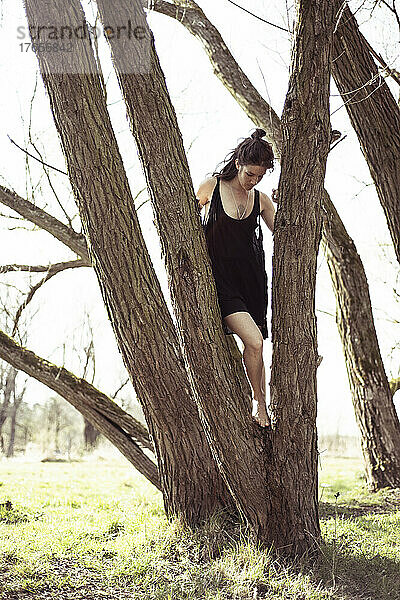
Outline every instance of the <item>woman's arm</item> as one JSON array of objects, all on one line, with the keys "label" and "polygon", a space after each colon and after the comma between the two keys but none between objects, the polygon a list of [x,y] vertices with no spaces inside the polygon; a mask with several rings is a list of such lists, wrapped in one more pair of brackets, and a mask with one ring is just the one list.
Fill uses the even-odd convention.
[{"label": "woman's arm", "polygon": [[275,209],[273,204],[271,200],[267,195],[260,191],[260,212],[261,216],[272,233],[274,229]]},{"label": "woman's arm", "polygon": [[206,206],[205,211],[204,218],[206,218],[209,207],[209,203],[214,189],[216,184],[216,177],[212,177],[204,180],[200,185],[198,190],[196,194],[196,198],[198,202],[198,210],[200,214],[203,207]]}]

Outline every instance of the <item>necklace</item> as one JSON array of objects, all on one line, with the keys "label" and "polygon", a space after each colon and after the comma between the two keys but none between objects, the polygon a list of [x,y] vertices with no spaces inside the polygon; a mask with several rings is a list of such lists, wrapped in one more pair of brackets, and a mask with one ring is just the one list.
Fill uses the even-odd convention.
[{"label": "necklace", "polygon": [[231,196],[235,203],[237,208],[237,211],[238,219],[241,220],[243,219],[246,212],[251,190],[247,192],[247,198],[246,203],[244,206],[241,202],[238,206],[238,204],[230,186],[228,186],[230,191]]}]

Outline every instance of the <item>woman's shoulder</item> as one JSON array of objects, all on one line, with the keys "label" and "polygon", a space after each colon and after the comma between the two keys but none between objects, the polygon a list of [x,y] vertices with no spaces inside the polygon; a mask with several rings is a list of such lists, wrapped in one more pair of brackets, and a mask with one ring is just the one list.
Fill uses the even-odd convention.
[{"label": "woman's shoulder", "polygon": [[200,183],[196,196],[200,201],[204,204],[210,201],[212,195],[216,185],[217,181],[218,180],[216,176],[212,176],[205,179]]},{"label": "woman's shoulder", "polygon": [[263,192],[257,190],[259,195],[260,203],[260,212],[261,212],[265,209],[270,209],[271,205],[273,207],[272,201],[271,200],[268,196],[268,195]]}]

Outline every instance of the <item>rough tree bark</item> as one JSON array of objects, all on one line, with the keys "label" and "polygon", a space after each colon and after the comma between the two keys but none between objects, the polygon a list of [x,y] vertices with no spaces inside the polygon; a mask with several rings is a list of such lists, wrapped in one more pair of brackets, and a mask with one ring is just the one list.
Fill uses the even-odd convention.
[{"label": "rough tree bark", "polygon": [[[280,546],[284,544],[290,548],[289,553],[304,550],[319,534],[316,494],[316,472],[315,391],[310,377],[311,385],[303,401],[309,412],[310,421],[303,424],[299,423],[296,433],[302,440],[310,434],[314,443],[302,442],[295,449],[297,437],[290,438],[288,428],[284,426],[286,408],[277,401],[275,420],[279,425],[274,433],[271,456],[264,448],[265,468],[268,480],[269,496],[265,509],[266,516],[270,517],[268,531],[263,531],[265,520],[251,521],[255,518],[249,511],[253,498],[263,499],[257,488],[247,493],[247,500],[243,510],[241,503],[241,491],[228,468],[224,470],[230,457],[224,452],[223,472],[227,480],[235,484],[235,499],[257,531],[260,539],[269,540]],[[170,164],[172,173],[176,169],[173,154],[182,142],[171,133],[178,130],[161,70],[155,52],[152,53],[152,63],[147,76],[125,73],[124,60],[130,65],[135,58],[123,56],[119,45],[111,39],[110,43],[116,68],[131,120],[131,127],[138,143],[143,166],[150,186],[159,191],[153,198],[160,236],[168,239],[167,232],[172,230],[157,203],[157,197],[166,197],[167,191],[157,163],[165,147],[165,140],[175,140],[172,152],[168,154],[162,165]],[[322,87],[318,87],[318,67],[329,72],[329,52],[323,45],[328,45],[333,27],[332,13],[327,4],[320,8],[311,3],[300,3],[299,10],[301,18],[298,39],[298,52],[305,55],[304,60],[308,64],[307,50],[311,47],[312,60],[318,56],[312,84],[317,86],[324,99],[323,109],[317,105],[316,113],[323,113],[324,127],[310,128],[316,135],[315,146],[321,149],[321,154],[317,153],[317,163],[310,165],[310,171],[317,182],[311,189],[311,197],[319,188],[319,199],[321,196],[324,170],[329,138],[328,98],[329,78],[322,77]],[[103,22],[115,24],[118,20],[123,23],[129,13],[125,0],[114,3],[112,12],[104,1],[100,0],[98,4]],[[213,430],[209,440],[218,461],[226,436],[221,438],[222,427]],[[292,442],[292,454],[288,462],[276,460],[275,447],[281,453],[289,438]],[[174,265],[174,247],[165,241],[167,269],[169,261]],[[243,452],[243,442],[235,431],[235,444],[244,460],[250,455]],[[157,123],[157,138],[150,141],[148,134],[152,120]],[[178,213],[179,207],[173,199],[185,197],[184,191],[179,194],[170,194],[174,213]],[[199,394],[199,401],[206,418],[206,428],[210,429],[210,422],[206,413],[208,406],[203,404],[203,394]],[[321,30],[314,37],[313,22],[314,18],[321,19]],[[302,365],[315,373],[314,355]],[[301,41],[304,35],[303,26],[307,30],[306,34],[311,41],[308,47],[303,48]],[[187,230],[192,224],[182,218],[176,226],[181,224]],[[190,340],[184,338],[183,343],[190,354]],[[196,328],[188,315],[188,330]],[[177,311],[182,306],[177,289]],[[305,377],[303,393],[307,391],[307,381]],[[308,125],[307,116],[304,110],[302,116]],[[292,129],[290,134],[295,136],[300,133]],[[304,247],[305,238],[301,238],[300,246]],[[173,269],[170,278],[174,286]],[[196,382],[196,386],[201,390],[201,382]],[[313,307],[308,305],[305,310],[311,311]],[[298,462],[299,455],[306,459]],[[306,86],[306,76],[301,83]],[[316,256],[317,249],[311,244]],[[283,319],[280,326],[285,329]],[[145,27],[145,20],[139,23]],[[146,112],[150,103],[151,111]],[[230,429],[233,422],[229,419]],[[167,105],[168,111],[162,110]],[[297,90],[300,99],[301,92]],[[286,493],[282,495],[283,487]],[[183,316],[183,323],[187,322]]]},{"label": "rough tree bark", "polygon": [[[332,65],[332,73],[336,84],[344,102],[352,125],[355,131],[376,188],[385,215],[397,258],[400,264],[400,109],[371,55],[365,39],[359,30],[357,23],[348,6],[345,5],[334,38],[334,61]],[[343,5],[342,1],[335,0],[335,6],[338,11]]]},{"label": "rough tree bark", "polygon": [[274,226],[273,276],[272,285],[272,329],[271,406],[275,428],[280,434],[273,439],[274,469],[281,473],[287,468],[291,475],[284,480],[274,482],[281,487],[281,503],[273,507],[281,519],[286,519],[296,531],[297,539],[311,537],[318,539],[319,535],[317,482],[318,478],[318,460],[316,420],[317,401],[316,384],[317,340],[315,304],[316,265],[322,225],[321,204],[330,138],[329,95],[331,48],[333,28],[333,10],[329,1],[300,0],[297,4],[298,16],[289,85],[282,116],[282,131],[283,135],[281,173],[278,189],[279,203]]},{"label": "rough tree bark", "polygon": [[[343,345],[356,419],[361,432],[361,441],[369,489],[375,490],[385,487],[400,487],[400,427],[389,384],[380,353],[373,320],[367,280],[358,254],[352,241],[348,237],[343,226],[341,239],[338,237],[340,233],[340,220],[332,204],[326,218],[325,231],[327,240],[326,249],[328,266],[330,271],[337,300],[337,322]],[[329,223],[336,223],[335,238],[330,240]],[[349,256],[352,256],[352,268],[343,268]],[[357,332],[356,343],[345,343],[354,338],[354,332]],[[354,292],[350,295],[343,292],[350,289]]]},{"label": "rough tree bark", "polygon": [[[39,64],[66,159],[69,176],[78,205],[93,265],[124,362],[144,411],[157,456],[166,512],[181,515],[183,519],[193,524],[205,518],[217,509],[232,505],[231,497],[215,465],[203,432],[196,407],[192,400],[190,383],[185,370],[179,341],[141,232],[124,168],[107,110],[101,79],[96,73],[96,64],[90,42],[87,37],[72,53],[38,53]],[[51,27],[55,23],[81,26],[85,16],[78,1],[66,3],[60,0],[50,3],[39,0],[25,0],[28,23],[33,27],[38,25]]]},{"label": "rough tree bark", "polygon": [[[390,452],[399,445],[400,425],[392,400],[393,390],[388,394],[387,380],[380,352],[373,320],[368,286],[364,269],[353,241],[348,234],[326,190],[323,196],[323,219],[322,238],[324,245],[328,248],[327,261],[332,277],[332,282],[337,301],[337,314],[348,314],[352,327],[339,327],[345,358],[352,356],[351,362],[347,363],[353,402],[361,435],[363,448],[373,448],[374,451],[363,452],[368,485],[371,490],[389,486],[400,486],[400,473],[397,456]],[[154,0],[154,9],[177,20],[200,40],[210,58],[214,72],[224,84],[255,125],[262,127],[266,132],[266,137],[274,147],[278,158],[281,154],[280,120],[278,116],[247,79],[243,79],[242,72],[219,33],[195,2],[191,1],[190,7],[176,7],[163,0]],[[360,379],[351,370],[354,364],[369,365],[371,370]],[[365,306],[364,317],[371,320],[360,322],[357,314],[351,315],[349,306],[357,313],[357,306]],[[370,362],[369,353],[377,358]],[[370,414],[376,415],[376,419],[369,419]],[[379,429],[374,427],[376,422],[380,424]],[[360,339],[364,340],[364,345],[359,344]],[[386,465],[386,470],[381,469],[382,465]],[[391,424],[386,428],[385,423]]]}]

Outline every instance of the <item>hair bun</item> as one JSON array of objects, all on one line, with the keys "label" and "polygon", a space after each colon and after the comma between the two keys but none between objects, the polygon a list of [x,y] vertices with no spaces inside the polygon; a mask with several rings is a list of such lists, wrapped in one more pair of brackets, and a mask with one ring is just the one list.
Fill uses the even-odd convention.
[{"label": "hair bun", "polygon": [[266,135],[266,133],[263,129],[259,128],[258,128],[251,134],[251,138],[254,139],[260,139]]}]

